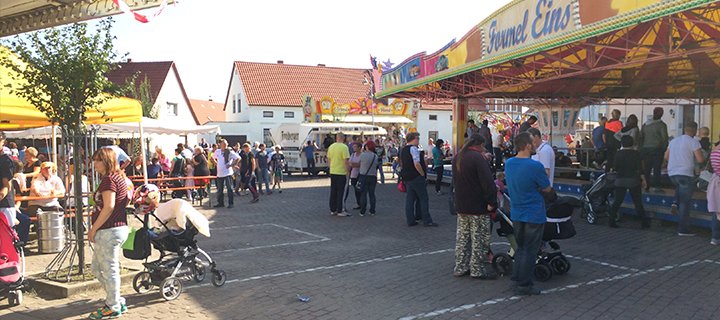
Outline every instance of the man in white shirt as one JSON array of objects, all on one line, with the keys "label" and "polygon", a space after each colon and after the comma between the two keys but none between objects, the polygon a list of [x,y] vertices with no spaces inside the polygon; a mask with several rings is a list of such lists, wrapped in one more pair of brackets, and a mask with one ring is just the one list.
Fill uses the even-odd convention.
[{"label": "man in white shirt", "polygon": [[532,159],[537,161],[541,163],[544,167],[550,183],[551,188],[554,184],[555,162],[555,154],[553,149],[551,145],[545,141],[542,140],[542,136],[540,132],[537,128],[531,128],[526,131],[531,135],[533,140],[533,144],[536,149],[536,154],[532,156]]},{"label": "man in white shirt", "polygon": [[670,141],[669,146],[665,154],[665,159],[668,163],[668,174],[671,180],[676,187],[676,198],[677,204],[673,204],[672,210],[674,214],[676,210],[679,215],[677,231],[679,236],[694,236],[695,234],[689,232],[688,228],[689,220],[690,201],[695,190],[695,167],[697,163],[702,163],[704,159],[699,141],[693,138],[697,134],[698,124],[692,121],[685,124],[684,130],[684,134]]},{"label": "man in white shirt", "polygon": [[218,203],[213,207],[217,208],[224,207],[224,189],[227,188],[228,198],[228,204],[227,208],[233,208],[234,203],[233,194],[233,183],[232,178],[234,173],[233,170],[233,165],[238,161],[239,157],[233,150],[228,148],[228,144],[225,139],[221,139],[218,143],[219,147],[215,152],[212,158],[212,162],[216,165],[217,171],[217,177],[216,181],[217,183],[218,197],[217,199]]}]

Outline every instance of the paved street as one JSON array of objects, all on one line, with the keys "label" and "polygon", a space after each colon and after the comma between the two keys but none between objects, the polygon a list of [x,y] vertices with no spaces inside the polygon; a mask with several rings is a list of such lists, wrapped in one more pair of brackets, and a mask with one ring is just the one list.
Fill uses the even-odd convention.
[{"label": "paved street", "polygon": [[[327,208],[328,178],[309,179],[292,177],[283,193],[264,197],[259,204],[248,204],[249,196],[236,198],[235,209],[204,210],[212,222],[212,239],[200,237],[200,246],[211,253],[228,275],[228,284],[220,288],[213,287],[208,279],[199,285],[187,281],[185,291],[176,301],[165,302],[157,291],[138,296],[130,287],[123,288],[130,310],[121,318],[130,319],[419,319],[427,318],[450,319],[716,319],[720,308],[717,295],[720,284],[720,248],[709,245],[709,236],[705,233],[693,238],[678,238],[671,227],[655,224],[650,231],[640,230],[638,221],[624,221],[619,229],[587,225],[581,218],[574,219],[578,234],[575,238],[559,242],[565,254],[571,256],[572,268],[568,274],[540,284],[545,293],[539,297],[513,297],[508,278],[484,281],[452,277],[455,219],[447,212],[447,196],[431,196],[431,212],[440,228],[408,227],[404,225],[404,198],[392,184],[378,186],[378,213],[375,217],[355,215],[349,218],[331,217]],[[34,296],[27,297],[23,306],[0,310],[1,319],[41,319],[82,318],[102,303],[98,291],[71,299],[46,301]],[[507,249],[505,238],[493,237],[495,252]],[[297,293],[311,298],[309,302],[299,302]]]}]

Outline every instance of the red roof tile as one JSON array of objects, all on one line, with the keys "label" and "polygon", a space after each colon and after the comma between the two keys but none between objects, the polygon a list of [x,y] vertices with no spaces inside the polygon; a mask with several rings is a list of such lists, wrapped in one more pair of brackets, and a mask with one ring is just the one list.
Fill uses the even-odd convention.
[{"label": "red roof tile", "polygon": [[[172,70],[178,80],[182,95],[189,107],[191,104],[187,96],[185,89],[176,66],[173,61],[160,61],[158,62],[130,62],[120,63],[118,69],[114,70],[106,75],[109,80],[117,85],[125,85],[127,81],[137,74],[137,78],[136,85],[139,85],[146,77],[150,86],[150,97],[153,102],[157,100],[159,93],[163,86],[169,72]],[[189,108],[193,116],[196,124],[200,124],[199,119],[192,107]]]},{"label": "red roof tile", "polygon": [[162,61],[160,62],[130,62],[120,63],[118,69],[111,71],[107,76],[110,81],[118,85],[125,85],[127,81],[137,74],[137,79],[136,84],[139,85],[146,77],[150,86],[151,99],[155,102],[170,70],[173,65],[173,61]]},{"label": "red roof tile", "polygon": [[190,99],[190,105],[193,112],[196,116],[200,125],[204,124],[211,121],[213,122],[224,121],[225,119],[224,104],[212,101]]},{"label": "red roof tile", "polygon": [[367,97],[370,86],[363,84],[365,69],[357,69],[316,66],[307,66],[272,63],[260,63],[236,61],[235,66],[241,80],[249,105],[276,106],[302,106],[301,97],[308,94],[317,99],[327,96],[333,97],[337,103],[348,103],[358,99]]},{"label": "red roof tile", "polygon": [[427,110],[446,111],[452,111],[453,107],[453,106],[452,102],[447,102],[435,101],[431,103],[422,103],[421,106],[421,110]]}]

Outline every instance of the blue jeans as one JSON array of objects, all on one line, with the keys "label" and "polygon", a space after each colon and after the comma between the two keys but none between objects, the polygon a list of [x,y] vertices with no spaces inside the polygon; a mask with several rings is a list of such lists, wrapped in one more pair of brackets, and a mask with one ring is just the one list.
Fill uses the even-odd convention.
[{"label": "blue jeans", "polygon": [[380,176],[380,181],[383,185],[385,183],[384,170],[384,169],[382,165],[382,162],[378,168],[378,169]]},{"label": "blue jeans", "polygon": [[513,222],[514,233],[517,243],[517,248],[514,259],[512,278],[519,287],[529,287],[533,286],[534,269],[538,253],[541,246],[544,229],[544,224],[539,224],[516,221]]},{"label": "blue jeans", "polygon": [[18,210],[16,213],[16,217],[20,224],[15,225],[15,229],[17,233],[19,238],[23,243],[27,244],[29,240],[29,230],[32,223],[29,216],[23,213]]},{"label": "blue jeans", "polygon": [[695,180],[693,177],[677,175],[675,176],[669,176],[676,188],[676,192],[675,196],[678,207],[678,215],[679,217],[677,229],[677,233],[688,233],[688,226],[690,217],[689,213],[690,207],[690,201],[692,200],[692,196],[695,190]]},{"label": "blue jeans", "polygon": [[711,212],[711,226],[712,234],[711,238],[716,240],[720,240],[720,222],[718,221],[717,214]]},{"label": "blue jeans", "polygon": [[425,225],[433,223],[433,221],[429,213],[429,199],[426,186],[425,179],[424,177],[417,177],[410,181],[404,181],[407,190],[406,195],[405,214],[406,212],[406,221],[408,225],[415,225],[415,206],[417,200],[420,210],[419,214]]},{"label": "blue jeans", "polygon": [[234,205],[233,192],[233,182],[232,175],[224,177],[217,177],[217,201],[219,206],[224,206],[224,189],[227,188],[228,198],[228,205]]},{"label": "blue jeans", "polygon": [[125,299],[120,296],[120,287],[121,283],[120,276],[120,263],[119,259],[120,247],[128,237],[128,226],[122,226],[106,229],[101,229],[96,232],[95,239],[94,253],[92,261],[92,272],[101,284],[106,293],[106,299],[105,304],[113,310],[119,312],[121,309],[121,304],[125,304]]},{"label": "blue jeans", "polygon": [[360,198],[359,202],[360,206],[360,213],[365,214],[368,207],[368,197],[369,199],[369,211],[372,215],[376,213],[376,198],[375,191],[377,183],[377,177],[373,175],[360,175],[358,180],[363,181],[364,185],[360,194]]},{"label": "blue jeans", "polygon": [[258,188],[261,192],[262,190],[262,185],[264,182],[267,193],[270,193],[270,186],[269,188],[270,179],[269,172],[267,168],[263,169],[260,169],[260,174],[258,178],[259,179]]}]

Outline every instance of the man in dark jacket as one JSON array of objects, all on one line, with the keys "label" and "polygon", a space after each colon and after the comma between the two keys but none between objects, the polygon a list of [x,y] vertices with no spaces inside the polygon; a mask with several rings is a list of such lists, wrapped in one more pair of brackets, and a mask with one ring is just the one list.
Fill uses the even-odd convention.
[{"label": "man in dark jacket", "polygon": [[421,159],[422,157],[418,147],[420,139],[418,132],[412,132],[407,135],[407,144],[402,150],[400,154],[402,168],[401,169],[400,175],[406,187],[406,202],[405,206],[406,214],[406,221],[409,226],[414,226],[418,224],[415,220],[416,214],[416,202],[419,202],[419,213],[425,227],[438,227],[437,223],[433,222],[429,212],[429,200],[426,185],[426,167]]},{"label": "man in dark jacket", "polygon": [[640,150],[644,163],[644,175],[648,182],[645,191],[647,191],[651,185],[656,188],[660,188],[661,174],[661,170],[663,162],[663,158],[669,142],[667,125],[662,120],[664,110],[661,106],[653,109],[653,119],[647,122],[642,126],[641,135],[643,138]]},{"label": "man in dark jacket", "polygon": [[483,146],[485,142],[484,138],[478,134],[470,136],[463,148],[454,159],[452,168],[455,193],[455,208],[458,214],[457,221],[458,227],[455,252],[456,262],[455,260],[454,276],[459,277],[469,274],[472,278],[483,279],[496,279],[497,275],[488,260],[488,254],[490,250],[491,224],[490,214],[497,208],[497,191],[489,164],[485,157],[486,151]]}]

